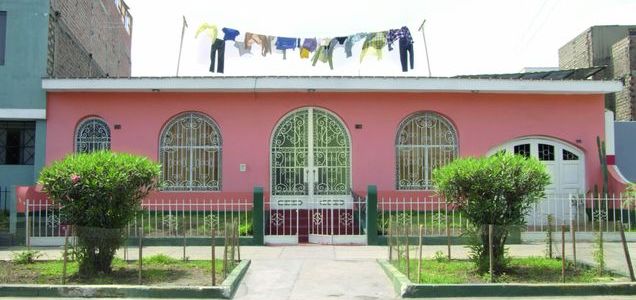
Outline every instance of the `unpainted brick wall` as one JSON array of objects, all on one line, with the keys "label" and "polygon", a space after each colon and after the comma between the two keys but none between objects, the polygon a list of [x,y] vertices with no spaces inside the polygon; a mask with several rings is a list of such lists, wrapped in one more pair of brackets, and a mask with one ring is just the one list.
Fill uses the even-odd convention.
[{"label": "unpainted brick wall", "polygon": [[636,70],[636,36],[629,36],[619,41],[612,46],[612,78],[622,80],[625,86],[621,91],[615,93],[616,109],[616,121],[629,121],[636,120],[636,94],[635,96],[636,83],[634,78]]},{"label": "unpainted brick wall", "polygon": [[130,50],[131,42],[131,36],[125,29],[119,12],[113,0],[51,0],[51,13],[49,31],[49,45],[48,66],[49,76],[56,77],[125,77],[130,76],[131,66]]}]

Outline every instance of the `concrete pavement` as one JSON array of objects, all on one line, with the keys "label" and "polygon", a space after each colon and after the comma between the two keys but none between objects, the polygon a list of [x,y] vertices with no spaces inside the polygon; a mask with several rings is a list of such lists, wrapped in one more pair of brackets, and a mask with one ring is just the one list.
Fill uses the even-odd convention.
[{"label": "concrete pavement", "polygon": [[[236,295],[235,299],[328,299],[332,298],[347,299],[395,299],[395,294],[388,279],[375,261],[388,256],[387,246],[338,246],[316,245],[300,245],[298,246],[273,246],[259,247],[251,246],[241,247],[241,258],[252,260],[252,264]],[[609,269],[626,274],[627,270],[621,243],[605,243],[606,262]],[[545,254],[546,244],[510,245],[510,255],[515,256],[540,256]],[[144,247],[144,256],[162,253],[179,259],[183,254],[183,247]],[[593,246],[589,243],[577,243],[577,260],[593,264],[592,256]],[[209,259],[209,247],[187,247],[186,255],[191,259]],[[39,248],[44,255],[41,259],[55,259],[61,257],[61,248]],[[446,246],[424,246],[423,255],[430,258],[438,251],[446,252]],[[468,256],[465,246],[452,246],[452,258],[464,258]],[[11,251],[18,248],[0,250],[0,259],[9,259]],[[128,248],[129,259],[136,259],[137,252],[135,248]],[[571,245],[566,245],[566,255],[571,257]],[[560,246],[555,245],[554,254],[560,253]],[[636,249],[636,244],[632,243],[629,249]],[[636,253],[632,253],[632,259],[635,263]],[[523,299],[549,299],[539,297]],[[612,299],[628,299],[630,298],[612,297]],[[123,257],[123,251],[119,251],[118,256]],[[595,296],[588,299],[601,299]],[[222,253],[220,247],[216,253]],[[411,257],[415,257],[414,250]]]}]

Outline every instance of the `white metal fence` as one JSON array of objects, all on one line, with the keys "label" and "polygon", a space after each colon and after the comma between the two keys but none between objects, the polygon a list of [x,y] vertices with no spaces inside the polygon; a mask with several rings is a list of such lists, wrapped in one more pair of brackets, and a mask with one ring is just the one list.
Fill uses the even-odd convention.
[{"label": "white metal fence", "polygon": [[[139,228],[143,228],[144,235],[149,238],[203,237],[209,237],[214,226],[217,236],[222,236],[225,227],[232,223],[239,225],[239,236],[253,236],[253,226],[252,222],[253,202],[248,198],[218,200],[188,199],[175,200],[161,199],[148,199],[143,202],[141,213],[129,225],[126,231],[129,236],[136,236]],[[296,243],[310,241],[321,243],[365,243],[367,223],[367,198],[357,197],[345,206],[318,201],[301,205],[292,203],[286,207],[273,207],[267,200],[264,204],[263,217],[265,241]],[[601,229],[606,232],[615,232],[619,230],[618,224],[622,222],[627,232],[636,231],[636,211],[633,204],[634,198],[627,198],[622,194],[603,197],[588,195],[551,196],[534,204],[526,218],[525,232],[547,232],[549,215],[555,226],[565,225],[579,232],[592,232]],[[427,236],[445,236],[448,229],[450,235],[459,236],[469,223],[465,217],[439,197],[380,197],[378,199],[378,213],[377,218],[379,235],[387,235],[389,223],[409,228],[414,233],[422,226]],[[62,209],[46,200],[26,200],[25,213],[27,243],[34,245],[52,245],[61,244],[68,226],[63,223]]]},{"label": "white metal fence", "polygon": [[[526,217],[526,226],[522,229],[526,232],[542,232],[548,230],[548,216],[550,216],[553,227],[564,225],[575,228],[577,232],[587,232],[598,231],[600,226],[604,232],[615,232],[619,231],[618,223],[623,223],[627,231],[636,230],[636,218],[633,198],[628,198],[622,194],[603,197],[596,195],[588,194],[586,195],[552,195],[534,204]],[[446,235],[447,229],[451,235],[456,236],[461,234],[463,229],[468,225],[468,221],[457,211],[443,199],[437,196],[430,196],[426,197],[378,197],[378,229],[380,235],[387,235],[389,224],[398,225],[402,228],[406,227],[409,232],[417,233],[421,224],[427,236]]]},{"label": "white metal fence", "polygon": [[[139,228],[143,228],[144,236],[148,238],[202,237],[210,237],[213,227],[217,237],[223,236],[225,228],[231,224],[239,227],[239,236],[249,236],[253,235],[252,216],[253,204],[251,199],[239,198],[237,199],[205,200],[201,199],[147,199],[143,201],[139,215],[128,225],[126,232],[129,236],[137,236]],[[61,243],[60,237],[64,237],[66,230],[70,230],[70,226],[64,224],[63,209],[45,200],[26,200],[25,207],[25,221],[27,245],[53,245]]]}]

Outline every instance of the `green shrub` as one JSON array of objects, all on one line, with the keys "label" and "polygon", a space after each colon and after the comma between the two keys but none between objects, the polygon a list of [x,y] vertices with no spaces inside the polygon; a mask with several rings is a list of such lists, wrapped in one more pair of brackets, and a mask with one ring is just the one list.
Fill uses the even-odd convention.
[{"label": "green shrub", "polygon": [[505,251],[505,242],[513,226],[520,226],[525,224],[524,217],[535,202],[544,197],[544,190],[550,181],[550,176],[543,164],[536,159],[500,152],[490,157],[457,159],[446,166],[433,170],[433,180],[438,192],[444,196],[447,202],[459,210],[468,221],[474,224],[478,243],[471,247],[479,272],[488,272],[489,261],[488,244],[488,224],[494,225],[493,240],[494,271],[498,274],[502,273],[506,266]]},{"label": "green shrub", "polygon": [[11,255],[12,261],[17,264],[30,264],[34,263],[36,259],[42,256],[42,252],[35,250],[24,250],[26,251],[14,252]]},{"label": "green shrub", "polygon": [[39,180],[51,200],[62,207],[62,223],[74,225],[77,238],[77,257],[80,275],[88,276],[98,272],[110,273],[112,260],[116,250],[122,245],[124,237],[124,228],[140,210],[140,201],[155,187],[160,171],[160,166],[144,157],[121,153],[115,153],[106,151],[84,154],[74,154],[52,164],[42,170]]}]

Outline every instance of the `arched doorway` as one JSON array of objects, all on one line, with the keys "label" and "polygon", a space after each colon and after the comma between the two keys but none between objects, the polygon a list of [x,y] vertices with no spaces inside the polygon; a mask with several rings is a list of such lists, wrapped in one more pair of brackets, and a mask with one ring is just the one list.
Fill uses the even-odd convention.
[{"label": "arched doorway", "polygon": [[[339,233],[351,233],[355,223],[351,186],[351,143],[348,131],[341,120],[333,114],[325,110],[317,108],[302,108],[288,114],[275,126],[270,145],[270,213],[266,230],[270,235],[287,236],[286,242],[292,242],[295,234],[300,242],[311,242],[330,243],[334,241],[333,236]],[[340,227],[341,223],[349,229],[344,231]]]},{"label": "arched doorway", "polygon": [[545,188],[546,198],[537,203],[526,218],[527,226],[541,226],[547,224],[547,216],[552,215],[556,224],[568,223],[573,219],[578,219],[577,214],[584,214],[582,210],[578,209],[577,201],[570,201],[570,198],[586,191],[585,176],[585,157],[583,152],[577,148],[562,141],[544,137],[526,137],[511,141],[501,145],[490,151],[490,154],[502,150],[512,153],[536,158],[546,166],[551,176],[551,183]]}]

